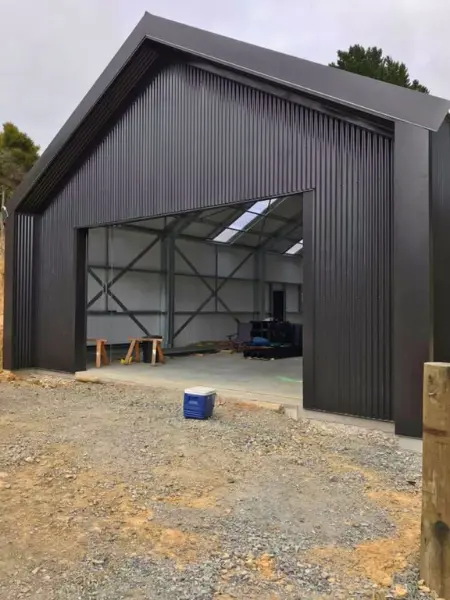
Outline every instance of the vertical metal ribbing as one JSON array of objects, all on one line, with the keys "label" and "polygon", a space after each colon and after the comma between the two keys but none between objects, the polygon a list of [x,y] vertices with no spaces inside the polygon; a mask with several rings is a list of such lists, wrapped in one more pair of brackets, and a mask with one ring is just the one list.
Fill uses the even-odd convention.
[{"label": "vertical metal ribbing", "polygon": [[392,219],[391,170],[392,152],[390,140],[341,122],[337,128],[330,120],[320,115],[314,119],[313,139],[315,164],[315,184],[313,240],[313,267],[311,275],[314,289],[314,360],[324,374],[315,378],[314,396],[303,399],[308,408],[386,419],[392,419],[390,384],[391,377],[390,322],[391,300],[391,242],[389,233]]},{"label": "vertical metal ribbing", "polygon": [[391,417],[390,380],[391,376],[390,325],[391,284],[392,156],[391,140],[382,135],[185,64],[177,64],[161,70],[125,112],[40,218],[38,281],[36,303],[39,366],[62,368],[74,360],[50,352],[51,340],[61,328],[69,337],[72,307],[72,235],[75,227],[84,227],[155,216],[314,189],[311,259],[314,263],[311,276],[314,307],[313,358],[325,375],[317,375],[314,396],[304,400],[312,408],[386,419]]},{"label": "vertical metal ribbing", "polygon": [[34,216],[18,214],[15,216],[16,236],[14,283],[14,349],[13,368],[21,368],[29,366],[32,362],[33,340],[33,303],[34,299],[33,290],[34,258]]}]

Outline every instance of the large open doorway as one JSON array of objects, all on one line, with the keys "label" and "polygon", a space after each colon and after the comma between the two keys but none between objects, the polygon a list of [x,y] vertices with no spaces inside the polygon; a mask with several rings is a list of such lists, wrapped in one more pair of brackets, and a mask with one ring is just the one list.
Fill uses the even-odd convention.
[{"label": "large open doorway", "polygon": [[[87,320],[88,369],[95,368],[95,339],[106,339],[106,354],[109,365],[103,367],[102,376],[144,383],[169,382],[181,388],[194,385],[213,387],[220,392],[230,391],[296,404],[302,399],[303,345],[303,198],[301,193],[285,197],[265,199],[236,205],[90,230],[88,246],[88,287]],[[147,363],[146,343],[141,343],[140,363],[136,364],[134,353],[131,364],[122,365],[131,339],[161,336],[166,361],[164,366],[152,367]]]}]

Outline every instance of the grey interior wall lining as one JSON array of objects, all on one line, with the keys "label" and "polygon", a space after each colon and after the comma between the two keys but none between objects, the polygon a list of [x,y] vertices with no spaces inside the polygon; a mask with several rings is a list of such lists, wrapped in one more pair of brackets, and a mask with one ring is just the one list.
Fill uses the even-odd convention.
[{"label": "grey interior wall lining", "polygon": [[[230,245],[215,246],[201,240],[196,241],[175,239],[176,246],[211,287],[222,286],[216,298],[211,299],[174,340],[174,347],[181,347],[204,340],[225,340],[237,331],[236,319],[247,322],[256,316],[254,292],[254,255],[235,271],[250,251]],[[132,312],[137,311],[135,317],[150,334],[164,335],[166,319],[165,274],[161,269],[161,242],[157,243],[138,260],[111,288],[111,292]],[[88,263],[90,272],[88,276],[88,302],[104,290],[105,285],[148,246],[158,236],[149,232],[113,227],[92,229],[89,233]],[[146,335],[131,317],[123,311],[114,298],[102,293],[93,304],[88,307],[88,338],[103,337],[113,344],[125,344],[130,336]],[[180,254],[176,252],[174,286],[175,292],[174,303],[175,328],[177,331],[210,295],[210,291]],[[268,279],[266,286],[278,286],[286,291],[286,309],[291,322],[301,322],[301,315],[298,300],[299,288],[302,278],[302,264],[300,256],[293,257],[266,253],[265,258],[267,264],[266,275]],[[266,300],[266,310],[269,311],[270,300]],[[231,310],[232,316],[228,313],[222,302]],[[151,310],[156,314],[144,314]],[[227,279],[234,270],[234,275]]]}]

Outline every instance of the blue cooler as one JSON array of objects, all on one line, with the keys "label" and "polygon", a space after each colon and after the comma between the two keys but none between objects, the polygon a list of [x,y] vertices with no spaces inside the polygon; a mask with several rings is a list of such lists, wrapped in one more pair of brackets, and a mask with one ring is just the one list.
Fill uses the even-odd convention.
[{"label": "blue cooler", "polygon": [[193,387],[185,390],[183,404],[183,414],[185,418],[200,419],[207,419],[211,417],[213,412],[216,396],[216,392],[214,389],[205,387]]}]

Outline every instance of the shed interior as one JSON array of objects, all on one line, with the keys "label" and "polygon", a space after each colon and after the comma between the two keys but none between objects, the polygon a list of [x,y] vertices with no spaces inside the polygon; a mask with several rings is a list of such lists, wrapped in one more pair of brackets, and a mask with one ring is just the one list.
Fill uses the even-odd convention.
[{"label": "shed interior", "polygon": [[[232,388],[245,392],[267,393],[299,400],[302,386],[303,202],[301,193],[284,197],[263,199],[224,207],[90,229],[88,237],[88,281],[87,322],[88,368],[94,368],[94,339],[105,339],[109,365],[103,367],[105,373],[118,379],[144,380],[161,377],[189,385],[208,385],[219,389]],[[126,354],[131,338],[160,337],[167,363],[156,371],[146,364],[145,344],[141,344],[144,353],[139,364],[124,365],[120,363]],[[253,346],[258,341],[263,347]]]}]

